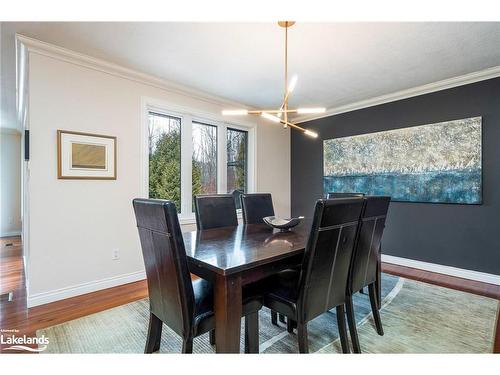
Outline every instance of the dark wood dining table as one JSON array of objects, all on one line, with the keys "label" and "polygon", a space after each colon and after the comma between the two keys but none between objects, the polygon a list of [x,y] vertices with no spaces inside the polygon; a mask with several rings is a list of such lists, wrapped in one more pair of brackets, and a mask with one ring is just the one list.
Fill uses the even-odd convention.
[{"label": "dark wood dining table", "polygon": [[308,234],[309,224],[302,223],[291,231],[282,233],[263,224],[252,224],[189,232],[183,233],[190,272],[214,283],[214,305],[216,332],[216,352],[221,353],[240,353],[240,339],[242,296],[242,287],[256,281],[300,263],[302,259]]},{"label": "dark wood dining table", "polygon": [[245,285],[255,282],[273,274],[301,263],[303,256],[311,224],[309,221],[305,221],[288,232],[280,232],[263,224],[243,224],[236,226],[188,232],[183,233],[190,272],[214,283],[214,303],[216,342],[216,353],[240,353],[240,339],[242,304],[242,289]]}]

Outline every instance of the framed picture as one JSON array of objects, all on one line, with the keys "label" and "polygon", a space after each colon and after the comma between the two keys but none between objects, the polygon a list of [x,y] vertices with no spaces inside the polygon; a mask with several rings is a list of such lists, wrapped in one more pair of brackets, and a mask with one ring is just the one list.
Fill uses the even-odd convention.
[{"label": "framed picture", "polygon": [[58,179],[81,179],[104,180],[116,180],[116,137],[86,133],[58,130],[57,133],[58,158]]}]

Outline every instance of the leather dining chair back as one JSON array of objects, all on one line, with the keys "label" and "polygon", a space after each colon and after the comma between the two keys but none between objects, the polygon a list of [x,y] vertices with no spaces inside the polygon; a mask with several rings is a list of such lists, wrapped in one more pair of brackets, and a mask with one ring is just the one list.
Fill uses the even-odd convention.
[{"label": "leather dining chair back", "polygon": [[245,194],[241,195],[241,203],[243,220],[245,224],[263,224],[263,218],[269,216],[274,216],[274,210],[273,205],[272,198],[271,194],[267,193],[257,193],[253,194]]},{"label": "leather dining chair back", "polygon": [[134,199],[133,203],[146,270],[150,305],[150,312],[181,336],[192,332],[192,317],[194,313],[194,293],[187,262],[184,244],[174,202],[169,201],[145,199]]},{"label": "leather dining chair back", "polygon": [[[240,195],[243,220],[244,224],[260,224],[264,223],[263,218],[269,216],[275,216],[272,199],[272,195],[269,193],[254,193],[252,194],[244,194]],[[271,311],[271,320],[272,324],[278,326],[278,317],[277,312]],[[285,317],[280,314],[280,321],[285,322]]]},{"label": "leather dining chair back", "polygon": [[364,197],[365,194],[363,193],[355,193],[357,192],[349,193],[330,192],[327,194],[327,198],[330,199],[342,198],[355,197]]},{"label": "leather dining chair back", "polygon": [[234,198],[231,194],[218,194],[214,195],[198,195],[194,198],[197,228],[199,230],[232,226],[237,226],[238,224],[236,212],[236,208]]},{"label": "leather dining chair back", "polygon": [[357,232],[359,220],[364,203],[363,199],[358,197],[329,200],[318,200],[315,207],[312,226],[305,252],[301,272],[299,279],[298,316],[299,321],[309,321],[334,307],[345,304],[346,290],[351,260]]},{"label": "leather dining chair back", "polygon": [[371,307],[377,333],[380,335],[384,334],[382,323],[379,311],[380,307],[380,284],[381,280],[380,261],[380,256],[381,240],[385,226],[385,222],[390,202],[390,197],[386,196],[368,196],[364,198],[365,204],[361,215],[356,244],[353,254],[348,284],[346,291],[346,310],[352,345],[355,353],[361,353],[361,348],[357,331],[353,300],[353,294],[368,287]]},{"label": "leather dining chair back", "polygon": [[356,248],[353,253],[352,268],[350,279],[349,287],[351,294],[376,281],[377,275],[377,266],[382,236],[385,226],[385,222],[390,202],[390,197],[386,196],[367,196],[365,199],[366,203],[361,216],[358,239]]}]

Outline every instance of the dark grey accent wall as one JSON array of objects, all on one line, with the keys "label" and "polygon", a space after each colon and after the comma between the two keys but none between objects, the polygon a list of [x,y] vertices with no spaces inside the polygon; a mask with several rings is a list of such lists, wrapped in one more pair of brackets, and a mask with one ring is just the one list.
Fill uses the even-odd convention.
[{"label": "dark grey accent wall", "polygon": [[327,139],[408,127],[477,116],[482,116],[483,152],[483,205],[430,204],[420,203],[392,202],[390,208],[383,240],[383,253],[390,255],[500,275],[500,78],[489,80],[372,107],[333,116],[304,123],[304,127],[317,131],[320,135],[315,141],[299,132],[291,131],[291,192],[292,214],[311,216],[315,201],[323,196],[322,184],[323,170],[323,140]]}]

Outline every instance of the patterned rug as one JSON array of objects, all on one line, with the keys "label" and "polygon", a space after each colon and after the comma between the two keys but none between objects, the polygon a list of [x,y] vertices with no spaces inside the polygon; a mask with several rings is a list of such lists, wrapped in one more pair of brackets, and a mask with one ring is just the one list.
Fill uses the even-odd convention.
[{"label": "patterned rug", "polygon": [[[497,300],[383,274],[382,285],[382,304],[381,315],[385,336],[378,336],[374,327],[368,296],[359,293],[354,296],[354,301],[360,341],[363,353],[488,353],[492,351],[493,335],[497,304]],[[45,353],[143,353],[148,325],[148,299],[141,300],[38,331],[37,336],[45,335],[50,341]],[[259,312],[260,353],[298,353],[297,335],[288,333],[284,324],[277,327],[270,323],[270,311],[264,308]],[[310,353],[337,353],[341,351],[336,321],[335,310],[317,318],[308,324]],[[181,353],[181,339],[164,324],[162,336],[160,353]],[[198,353],[214,353],[214,348],[209,344],[208,333],[194,339],[193,352]],[[242,323],[242,351],[244,337]]]}]

